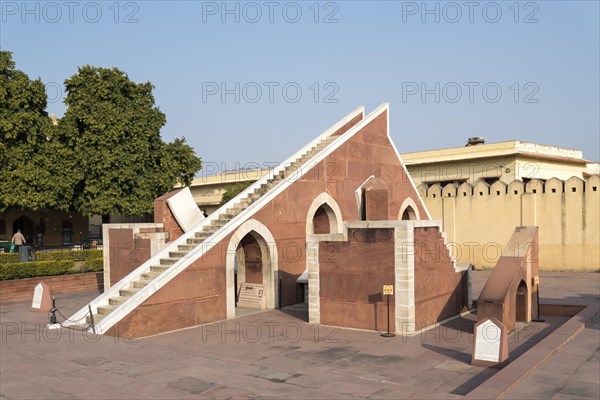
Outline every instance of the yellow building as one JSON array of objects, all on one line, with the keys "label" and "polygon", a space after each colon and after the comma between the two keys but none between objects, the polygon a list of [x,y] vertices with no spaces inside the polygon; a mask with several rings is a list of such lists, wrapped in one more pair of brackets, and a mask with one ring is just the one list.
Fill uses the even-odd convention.
[{"label": "yellow building", "polygon": [[460,184],[464,182],[473,183],[480,179],[489,184],[499,181],[508,184],[515,180],[526,182],[532,179],[545,180],[552,178],[565,180],[575,176],[582,179],[598,173],[598,163],[591,163],[584,159],[581,151],[577,150],[520,141],[510,141],[497,143],[485,144],[483,138],[470,138],[466,146],[407,153],[401,156],[415,184],[425,183],[430,185],[436,183],[443,185],[449,183]]},{"label": "yellow building", "polygon": [[[539,265],[541,270],[600,271],[600,243],[599,228],[600,214],[598,163],[591,163],[584,159],[581,151],[518,141],[484,144],[482,138],[470,138],[468,146],[404,154],[402,157],[433,219],[441,220],[449,241],[453,243],[458,262],[472,264],[478,268],[494,268],[515,226],[532,225],[539,226]],[[522,244],[508,244],[516,247]]]},{"label": "yellow building", "polygon": [[[410,153],[401,156],[433,219],[441,220],[459,263],[471,263],[477,268],[493,268],[516,225],[537,225],[540,229],[539,265],[542,270],[600,271],[599,200],[599,164],[584,160],[582,151],[519,141],[485,144],[482,138],[471,138],[466,146]],[[198,206],[209,214],[218,208],[222,195],[228,186],[238,182],[251,183],[270,171],[266,169],[234,171],[219,175],[194,179],[191,189]]]}]

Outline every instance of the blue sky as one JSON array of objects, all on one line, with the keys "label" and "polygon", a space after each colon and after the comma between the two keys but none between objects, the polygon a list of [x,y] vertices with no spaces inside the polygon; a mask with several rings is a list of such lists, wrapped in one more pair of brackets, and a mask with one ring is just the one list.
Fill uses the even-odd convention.
[{"label": "blue sky", "polygon": [[585,159],[600,160],[599,1],[477,2],[327,1],[269,2],[137,1],[27,2],[2,0],[0,6],[0,48],[11,51],[18,68],[48,84],[49,113],[64,114],[62,83],[83,64],[123,69],[134,82],[152,81],[156,102],[168,118],[161,134],[166,141],[183,135],[212,170],[262,165],[283,160],[355,107],[365,105],[368,112],[384,101],[391,103],[391,134],[400,153],[464,145],[469,136],[484,136],[489,143],[516,139],[583,150]]}]

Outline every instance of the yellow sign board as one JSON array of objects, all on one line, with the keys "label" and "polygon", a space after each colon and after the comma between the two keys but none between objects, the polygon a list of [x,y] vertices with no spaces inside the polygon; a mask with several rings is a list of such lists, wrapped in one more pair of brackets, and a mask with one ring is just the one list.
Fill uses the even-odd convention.
[{"label": "yellow sign board", "polygon": [[393,285],[383,285],[383,295],[392,295],[394,294],[394,290]]}]

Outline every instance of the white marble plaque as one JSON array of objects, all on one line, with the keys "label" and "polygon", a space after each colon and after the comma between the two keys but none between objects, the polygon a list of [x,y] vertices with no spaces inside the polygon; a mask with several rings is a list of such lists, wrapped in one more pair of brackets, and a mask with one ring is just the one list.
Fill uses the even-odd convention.
[{"label": "white marble plaque", "polygon": [[241,308],[248,308],[252,309],[265,310],[265,286],[261,284],[242,283],[241,287],[238,301],[237,306]]},{"label": "white marble plaque", "polygon": [[502,331],[500,327],[490,320],[488,320],[477,326],[475,337],[475,344],[474,359],[481,361],[487,361],[496,363],[500,361],[500,351]]},{"label": "white marble plaque", "polygon": [[190,190],[189,187],[186,187],[167,200],[167,203],[176,220],[184,232],[187,232],[206,218],[204,216],[198,207]]},{"label": "white marble plaque", "polygon": [[32,304],[32,308],[36,309],[40,309],[41,307],[43,292],[44,288],[42,284],[40,283],[35,287],[34,292],[34,294]]}]

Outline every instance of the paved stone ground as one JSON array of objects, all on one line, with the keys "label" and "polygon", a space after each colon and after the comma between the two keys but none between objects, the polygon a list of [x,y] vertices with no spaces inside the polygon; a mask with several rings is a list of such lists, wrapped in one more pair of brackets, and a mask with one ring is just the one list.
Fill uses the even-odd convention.
[{"label": "paved stone ground", "polygon": [[[582,332],[555,353],[502,397],[504,399],[600,399],[600,314],[593,319]],[[598,303],[600,299],[600,273],[545,273],[541,272],[540,294],[542,303],[551,304],[585,304]],[[476,271],[473,278],[473,293],[478,295],[491,271]]]},{"label": "paved stone ground", "polygon": [[[44,329],[47,315],[29,312],[30,303],[25,301],[0,303],[0,399],[73,398],[90,399],[253,398],[460,398],[494,374],[496,370],[470,366],[471,334],[474,316],[465,317],[411,338],[384,338],[372,332],[312,326],[305,322],[306,314],[300,310],[290,309],[243,316],[234,320],[180,331],[139,340],[128,340],[100,337],[72,330],[48,331]],[[600,337],[597,318],[585,330],[506,394],[506,398],[598,398],[599,381],[598,366]],[[599,274],[553,274],[542,274],[542,302],[585,304],[599,300]],[[521,330],[509,336],[510,357],[517,357],[567,319],[563,317],[551,317],[543,324],[523,325]],[[57,304],[62,313],[68,316],[96,296],[91,293],[57,297]],[[475,272],[473,286],[476,298],[489,272]]]}]

